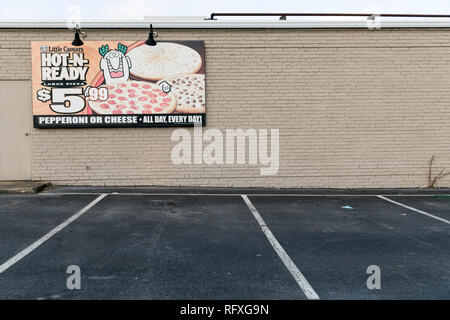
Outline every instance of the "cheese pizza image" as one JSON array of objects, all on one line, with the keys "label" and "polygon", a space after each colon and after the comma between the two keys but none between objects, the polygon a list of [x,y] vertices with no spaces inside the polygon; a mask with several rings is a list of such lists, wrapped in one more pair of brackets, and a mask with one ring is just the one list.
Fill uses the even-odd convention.
[{"label": "cheese pizza image", "polygon": [[169,42],[160,42],[155,46],[142,45],[132,49],[126,54],[130,59],[133,66],[131,71],[131,76],[136,79],[151,81],[159,81],[171,77],[184,74],[194,74],[198,72],[202,66],[202,59],[199,53],[195,50],[187,46],[181,44]]}]

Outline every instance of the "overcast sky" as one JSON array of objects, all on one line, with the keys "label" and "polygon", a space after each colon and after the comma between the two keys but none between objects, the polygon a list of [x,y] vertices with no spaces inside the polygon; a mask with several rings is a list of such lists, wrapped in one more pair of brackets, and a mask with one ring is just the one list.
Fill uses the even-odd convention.
[{"label": "overcast sky", "polygon": [[144,0],[52,0],[41,0],[37,1],[23,0],[0,0],[1,7],[0,20],[29,19],[33,20],[44,19],[67,19],[70,13],[75,11],[73,6],[78,6],[81,12],[81,20],[98,19],[139,19],[144,16],[159,15],[173,15],[177,16],[186,15],[206,16],[213,12],[353,12],[398,13],[425,13],[450,14],[450,0],[310,0],[306,1],[298,0],[222,0],[218,1],[210,0],[162,0],[158,1]]}]

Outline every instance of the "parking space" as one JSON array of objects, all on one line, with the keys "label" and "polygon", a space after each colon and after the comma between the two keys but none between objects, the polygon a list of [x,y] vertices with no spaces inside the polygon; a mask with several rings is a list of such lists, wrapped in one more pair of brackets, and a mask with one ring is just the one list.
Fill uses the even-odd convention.
[{"label": "parking space", "polygon": [[[294,197],[249,197],[276,237],[322,299],[440,299],[449,297],[450,280],[449,265],[450,259],[449,242],[450,228],[445,224],[393,205],[376,197],[310,197],[306,196]],[[367,275],[365,270],[373,264],[381,268],[382,290],[368,290],[366,286]]]},{"label": "parking space", "polygon": [[44,197],[37,195],[0,195],[0,264],[38,239],[50,230],[54,228],[97,197],[97,195],[76,195],[53,195],[49,197]]},{"label": "parking space", "polygon": [[[249,194],[247,204],[240,194],[156,194],[110,193],[103,195],[89,191],[78,193],[51,193],[22,196],[0,196],[0,299],[306,299],[314,296],[307,292],[308,285],[321,299],[448,299],[450,295],[450,224],[371,195],[358,196],[340,195]],[[450,210],[450,197],[429,195],[425,196],[386,196],[398,202],[446,219]],[[81,268],[81,290],[68,290],[66,268],[75,264]],[[372,265],[380,266],[381,273],[381,290],[368,290],[366,268]]]}]

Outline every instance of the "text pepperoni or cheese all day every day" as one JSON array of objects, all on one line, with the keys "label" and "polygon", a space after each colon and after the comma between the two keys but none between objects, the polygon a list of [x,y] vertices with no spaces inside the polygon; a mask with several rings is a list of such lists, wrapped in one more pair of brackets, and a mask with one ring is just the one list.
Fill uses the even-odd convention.
[{"label": "text pepperoni or cheese all day every day", "polygon": [[146,116],[142,116],[142,121],[139,121],[138,115],[131,115],[129,116],[126,115],[122,116],[50,116],[43,116],[39,117],[39,124],[53,125],[54,124],[103,124],[101,123],[110,124],[127,124],[150,123],[176,123],[197,122],[201,121],[201,116],[165,115]]}]

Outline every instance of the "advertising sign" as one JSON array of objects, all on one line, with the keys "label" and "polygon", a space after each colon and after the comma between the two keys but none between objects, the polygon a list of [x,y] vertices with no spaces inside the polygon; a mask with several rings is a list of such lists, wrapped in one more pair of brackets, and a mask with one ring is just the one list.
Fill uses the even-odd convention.
[{"label": "advertising sign", "polygon": [[182,41],[160,42],[155,46],[148,46],[142,41],[133,42],[127,41],[86,41],[82,47],[73,46],[70,42],[31,42],[32,58],[32,83],[34,128],[78,128],[101,127],[147,127],[192,126],[196,123],[205,123],[206,104],[205,93],[205,54],[203,41]]}]

